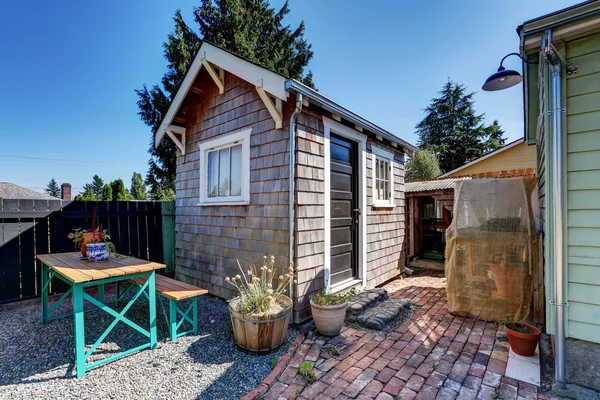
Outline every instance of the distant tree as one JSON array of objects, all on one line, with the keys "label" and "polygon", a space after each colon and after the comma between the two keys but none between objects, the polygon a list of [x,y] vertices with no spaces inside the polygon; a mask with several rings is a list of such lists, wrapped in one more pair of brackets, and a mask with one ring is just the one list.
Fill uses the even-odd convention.
[{"label": "distant tree", "polygon": [[130,193],[132,198],[138,200],[147,200],[147,190],[142,177],[141,173],[134,172],[132,177],[132,181]]},{"label": "distant tree", "polygon": [[53,197],[60,198],[61,196],[61,190],[59,186],[54,178],[51,178],[45,190],[44,190],[46,194]]},{"label": "distant tree", "polygon": [[486,127],[483,122],[484,114],[476,114],[474,106],[473,92],[468,94],[464,85],[448,80],[440,92],[440,97],[432,99],[431,104],[425,109],[426,117],[416,126],[420,147],[434,153],[437,157],[442,171],[447,172],[454,169],[499,147],[504,143],[503,132],[496,120],[491,126]]},{"label": "distant tree", "polygon": [[125,187],[123,180],[119,178],[115,180],[110,184],[112,188],[112,200],[115,201],[125,201],[130,199],[130,197],[129,193]]},{"label": "distant tree", "polygon": [[102,194],[104,187],[104,183],[102,179],[97,175],[94,175],[93,178],[91,185],[92,186],[92,190],[94,194],[96,200],[101,200],[102,198]]},{"label": "distant tree", "polygon": [[85,184],[84,187],[84,191],[75,196],[75,200],[78,201],[95,201],[97,200],[93,190],[93,188],[91,184]]},{"label": "distant tree", "polygon": [[101,200],[104,201],[112,201],[113,196],[112,187],[110,184],[105,184],[103,188],[102,193]]},{"label": "distant tree", "polygon": [[172,140],[165,140],[155,149],[154,144],[154,136],[192,61],[201,44],[201,40],[208,40],[226,49],[288,77],[301,80],[308,85],[313,85],[311,72],[304,76],[304,70],[313,55],[310,44],[303,37],[305,27],[303,22],[294,30],[282,24],[283,18],[291,11],[287,1],[278,12],[271,7],[268,0],[201,0],[201,5],[194,8],[195,21],[199,24],[199,35],[184,22],[180,10],[176,11],[173,19],[175,23],[174,29],[168,36],[163,46],[164,55],[167,61],[167,69],[162,78],[161,85],[154,85],[149,88],[145,85],[137,91],[139,114],[143,122],[150,127],[152,132],[149,149],[150,157],[146,183],[150,188],[150,194],[153,199],[166,199],[159,196],[175,196],[176,148]]},{"label": "distant tree", "polygon": [[407,181],[431,179],[438,177],[442,173],[436,156],[432,152],[425,150],[420,150],[415,153],[406,166],[405,177]]},{"label": "distant tree", "polygon": [[176,197],[175,192],[170,188],[162,189],[161,187],[157,193],[157,197],[154,197],[154,194],[152,194],[152,199],[154,200],[167,201],[175,201]]}]

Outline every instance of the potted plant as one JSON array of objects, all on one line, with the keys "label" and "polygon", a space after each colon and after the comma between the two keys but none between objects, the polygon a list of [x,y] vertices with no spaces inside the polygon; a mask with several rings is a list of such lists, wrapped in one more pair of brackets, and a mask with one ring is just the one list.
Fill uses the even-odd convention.
[{"label": "potted plant", "polygon": [[510,318],[507,314],[506,317],[498,323],[505,326],[505,331],[507,334],[511,349],[516,354],[527,357],[533,356],[542,332],[537,328],[531,325],[527,324],[512,322],[511,323]]},{"label": "potted plant", "polygon": [[[108,254],[112,253],[116,256],[119,256],[113,243],[112,243],[107,231],[102,229],[102,225],[100,225],[99,229],[96,229],[96,208],[94,210],[91,229],[85,230],[81,228],[76,228],[68,236],[74,243],[76,247],[80,249],[83,257],[86,257],[92,261],[104,261],[108,259]],[[90,258],[87,246],[91,244],[94,251],[92,251],[93,256]]]},{"label": "potted plant", "polygon": [[291,288],[292,282],[297,283],[294,279],[294,270],[291,262],[286,274],[274,265],[276,258],[264,256],[263,266],[258,267],[254,264],[250,265],[248,269],[243,269],[237,260],[238,267],[241,273],[232,278],[227,277],[225,281],[233,285],[239,291],[239,295],[229,301],[229,308],[235,341],[239,347],[251,353],[266,354],[278,349],[285,339],[291,317],[292,305],[292,300],[284,294],[287,288]]},{"label": "potted plant", "polygon": [[489,265],[493,278],[499,296],[506,298],[511,297],[511,283],[509,279],[509,272],[504,261],[502,256],[497,254],[492,257],[492,261]]},{"label": "potted plant", "polygon": [[339,334],[343,325],[346,313],[346,308],[348,303],[356,292],[354,288],[345,293],[337,294],[318,293],[310,298],[312,316],[317,329],[322,335],[329,336],[335,336]]}]

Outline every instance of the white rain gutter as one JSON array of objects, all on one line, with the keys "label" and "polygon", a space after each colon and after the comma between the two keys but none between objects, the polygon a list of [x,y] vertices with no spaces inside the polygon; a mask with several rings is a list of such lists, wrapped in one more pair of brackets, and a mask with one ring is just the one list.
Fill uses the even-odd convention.
[{"label": "white rain gutter", "polygon": [[553,248],[555,280],[554,284],[555,288],[554,299],[551,303],[555,308],[555,378],[558,385],[562,388],[566,388],[566,349],[565,326],[565,307],[569,305],[565,298],[564,289],[563,221],[563,206],[564,202],[563,189],[563,159],[562,155],[563,141],[562,114],[566,111],[562,106],[562,84],[561,80],[562,74],[563,60],[552,44],[552,31],[548,30],[542,40],[542,50],[551,70],[552,99],[551,108],[548,112],[552,118],[552,161],[551,172],[554,183],[552,193],[552,208],[554,215],[552,222],[552,232],[554,237]]},{"label": "white rain gutter", "polygon": [[[288,210],[289,250],[289,262],[295,262],[294,244],[295,240],[294,234],[295,230],[295,149],[296,125],[298,115],[299,115],[302,109],[302,94],[296,94],[296,106],[290,118],[289,131],[289,206]],[[293,303],[293,292],[294,284],[292,279],[290,286],[290,297]],[[294,318],[295,323],[299,322]],[[295,263],[293,268],[296,268]]]}]

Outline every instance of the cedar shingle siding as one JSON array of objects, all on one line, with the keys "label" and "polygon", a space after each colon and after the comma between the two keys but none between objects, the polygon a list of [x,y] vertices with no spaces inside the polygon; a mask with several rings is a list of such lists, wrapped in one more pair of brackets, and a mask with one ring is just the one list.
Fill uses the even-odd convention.
[{"label": "cedar shingle siding", "polygon": [[[225,277],[237,274],[236,257],[242,262],[261,262],[264,254],[274,254],[277,266],[288,267],[288,147],[289,121],[294,102],[293,94],[283,105],[283,128],[278,130],[252,84],[245,82],[229,73],[225,73],[225,94],[219,95],[215,85],[208,84],[203,87],[205,91],[194,103],[190,103],[186,126],[186,155],[177,157],[176,270],[178,279],[207,288],[211,294],[228,299],[237,294],[223,281]],[[324,287],[324,213],[325,195],[324,134],[323,115],[311,107],[304,107],[297,121],[296,186],[296,266],[298,270],[298,282],[294,310],[297,322],[310,318],[309,297]],[[199,143],[232,132],[252,127],[250,154],[250,206],[199,206]],[[377,145],[395,153],[394,184],[395,208],[373,209],[371,205],[371,154],[367,155],[367,278],[369,287],[375,286],[398,275],[404,264],[403,248],[405,215],[403,154],[397,149],[389,148],[378,142]],[[211,83],[205,71],[201,71],[198,80]],[[373,142],[370,137],[367,146],[369,153]]]}]

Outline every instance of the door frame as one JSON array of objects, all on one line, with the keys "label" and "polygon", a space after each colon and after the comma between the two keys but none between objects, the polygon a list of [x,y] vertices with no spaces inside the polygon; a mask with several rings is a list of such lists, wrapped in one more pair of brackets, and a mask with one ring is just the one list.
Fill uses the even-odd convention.
[{"label": "door frame", "polygon": [[[324,271],[325,287],[334,293],[359,284],[365,287],[367,283],[367,255],[366,251],[367,235],[367,191],[366,172],[367,136],[340,123],[323,116],[324,130],[324,193]],[[357,262],[357,278],[334,286],[330,284],[331,210],[331,199],[330,195],[331,179],[331,170],[330,141],[331,133],[357,143],[358,179],[358,205],[362,212],[359,218],[359,227],[357,249],[358,253]]]}]

